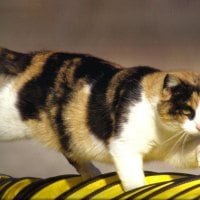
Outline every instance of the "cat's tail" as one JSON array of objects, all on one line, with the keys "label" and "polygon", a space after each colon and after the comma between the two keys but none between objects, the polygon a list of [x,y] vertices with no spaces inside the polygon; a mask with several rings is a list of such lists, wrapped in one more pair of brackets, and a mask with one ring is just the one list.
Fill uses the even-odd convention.
[{"label": "cat's tail", "polygon": [[31,55],[29,54],[22,53],[16,52],[5,48],[1,48],[0,46],[0,74],[15,75],[16,75],[21,72],[23,72],[27,65],[29,65],[31,61]]}]

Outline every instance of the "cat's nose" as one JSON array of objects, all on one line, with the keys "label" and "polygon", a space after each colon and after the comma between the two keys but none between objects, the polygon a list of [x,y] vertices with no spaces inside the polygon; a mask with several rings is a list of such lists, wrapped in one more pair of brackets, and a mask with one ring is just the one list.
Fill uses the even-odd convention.
[{"label": "cat's nose", "polygon": [[196,123],[196,128],[200,133],[200,123],[199,123],[197,125]]}]

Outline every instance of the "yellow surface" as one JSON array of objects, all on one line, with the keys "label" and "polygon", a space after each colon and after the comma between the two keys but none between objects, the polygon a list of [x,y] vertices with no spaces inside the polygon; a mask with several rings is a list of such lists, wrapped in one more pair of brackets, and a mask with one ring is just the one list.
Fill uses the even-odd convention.
[{"label": "yellow surface", "polygon": [[87,198],[95,200],[100,199],[109,199],[113,198],[120,199],[124,199],[128,198],[139,199],[145,198],[150,199],[166,199],[170,198],[177,199],[191,199],[200,198],[200,176],[188,175],[189,174],[157,173],[152,173],[148,172],[146,176],[146,181],[147,185],[143,187],[137,188],[133,190],[128,192],[124,192],[121,185],[117,175],[114,173],[104,174],[100,176],[85,182],[81,182],[81,176],[67,176],[51,177],[48,179],[24,178],[19,179],[10,177],[5,175],[0,176],[0,199],[6,200],[7,199],[14,199],[17,195],[21,198],[28,196],[28,199],[53,199],[58,198],[62,196],[62,199],[80,199]]}]

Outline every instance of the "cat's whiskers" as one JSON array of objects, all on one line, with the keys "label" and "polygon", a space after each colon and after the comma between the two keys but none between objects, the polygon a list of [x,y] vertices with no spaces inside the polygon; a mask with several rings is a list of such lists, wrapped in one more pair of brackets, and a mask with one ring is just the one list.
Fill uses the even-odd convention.
[{"label": "cat's whiskers", "polygon": [[184,134],[184,136],[181,148],[181,154],[180,152],[181,158],[184,158],[184,148],[186,143],[189,136],[186,132],[182,133]]},{"label": "cat's whiskers", "polygon": [[160,144],[161,145],[162,145],[166,144],[170,142],[177,137],[183,134],[183,131],[182,131],[180,132],[179,132],[175,134],[174,135],[169,137]]},{"label": "cat's whiskers", "polygon": [[180,142],[182,145],[181,141],[184,140],[185,136],[185,132],[183,131],[180,132],[175,135],[180,136],[180,138],[178,138],[178,139],[173,145],[170,149],[167,154],[167,156],[171,154],[176,148],[180,146]]}]

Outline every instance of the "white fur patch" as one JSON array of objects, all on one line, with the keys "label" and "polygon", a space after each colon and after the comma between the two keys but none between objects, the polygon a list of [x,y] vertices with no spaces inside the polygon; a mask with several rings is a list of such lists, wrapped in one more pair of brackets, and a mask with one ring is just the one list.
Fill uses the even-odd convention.
[{"label": "white fur patch", "polygon": [[195,112],[195,116],[193,120],[191,120],[187,119],[183,125],[183,128],[187,133],[192,134],[197,134],[199,133],[199,129],[198,131],[197,126],[200,126],[200,101],[199,104]]},{"label": "white fur patch", "polygon": [[110,151],[118,174],[125,190],[127,191],[137,187],[145,185],[145,182],[143,168],[143,160],[142,155],[133,152],[131,147],[127,145],[124,141],[118,140],[120,141],[116,140],[110,144]]},{"label": "white fur patch", "polygon": [[17,97],[16,93],[13,89],[12,87],[12,83],[8,83],[3,86],[0,91],[0,140],[9,140],[27,137],[30,135],[30,132],[27,126],[23,123],[21,119],[18,111],[15,105],[16,103]]},{"label": "white fur patch", "polygon": [[90,94],[91,90],[91,85],[87,84],[83,86],[85,87],[83,89],[86,94]]},{"label": "white fur patch", "polygon": [[144,145],[148,143],[148,141],[152,141],[156,136],[155,117],[155,112],[150,104],[144,95],[142,95],[142,101],[140,102],[135,105],[131,105],[129,109],[129,114],[127,122],[123,126],[123,130],[121,135],[122,139],[126,140],[129,144],[130,141],[130,144],[134,150],[143,154],[149,151],[149,146]]},{"label": "white fur patch", "polygon": [[151,150],[151,145],[152,141],[156,140],[156,131],[154,113],[152,106],[148,101],[144,95],[142,95],[142,101],[134,105],[130,105],[129,110],[128,118],[127,122],[122,125],[122,130],[118,138],[113,138],[110,144],[110,151],[118,173],[125,189],[126,190],[132,189],[136,187],[141,186],[145,184],[143,169],[143,155]]}]

